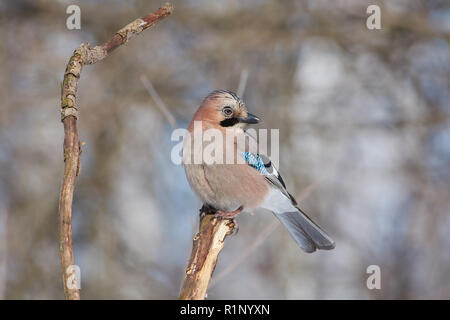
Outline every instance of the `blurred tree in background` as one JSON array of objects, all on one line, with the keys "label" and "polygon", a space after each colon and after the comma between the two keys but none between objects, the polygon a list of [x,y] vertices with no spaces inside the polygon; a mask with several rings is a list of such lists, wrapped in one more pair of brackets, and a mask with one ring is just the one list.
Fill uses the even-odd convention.
[{"label": "blurred tree in background", "polygon": [[[342,0],[278,1],[191,1],[173,1],[175,14],[117,51],[101,63],[84,69],[80,83],[80,140],[84,141],[81,172],[75,189],[74,212],[75,262],[81,267],[81,298],[177,298],[197,224],[199,203],[188,187],[182,167],[170,162],[172,128],[151,98],[139,78],[145,74],[175,118],[177,127],[186,127],[202,98],[214,89],[236,90],[241,79],[248,75],[244,97],[250,111],[264,119],[259,128],[280,128],[280,171],[295,196],[314,184],[316,190],[300,204],[336,240],[336,250],[305,255],[282,228],[275,228],[255,250],[207,292],[210,299],[241,299],[450,298],[450,88],[450,7],[448,1],[389,0],[381,1]],[[63,169],[63,130],[59,114],[60,84],[67,59],[80,43],[100,44],[111,36],[117,29],[163,4],[156,1],[93,1],[7,0],[0,4],[0,299],[63,298],[58,251],[58,195]],[[240,233],[229,238],[219,260],[215,276],[234,263],[275,218],[266,211],[240,215]],[[81,30],[66,29],[66,7],[72,3],[81,6]],[[371,4],[380,5],[382,30],[366,29],[366,7]],[[366,289],[366,267],[373,264],[381,266],[381,290]]]}]

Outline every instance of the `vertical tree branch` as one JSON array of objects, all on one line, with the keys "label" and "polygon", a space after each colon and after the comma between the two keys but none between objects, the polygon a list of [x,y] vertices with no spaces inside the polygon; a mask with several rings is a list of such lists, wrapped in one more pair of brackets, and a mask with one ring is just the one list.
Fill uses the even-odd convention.
[{"label": "vertical tree branch", "polygon": [[221,218],[210,214],[202,216],[200,222],[199,231],[193,239],[193,246],[179,298],[185,300],[204,300],[209,282],[214,270],[220,253],[224,245],[225,238],[232,233],[235,226],[233,220]]},{"label": "vertical tree branch", "polygon": [[91,48],[88,43],[80,45],[75,51],[68,63],[64,75],[64,79],[62,83],[61,102],[61,117],[64,127],[64,158],[65,166],[63,179],[60,194],[59,206],[60,226],[60,235],[59,246],[64,290],[66,298],[75,300],[80,299],[79,291],[76,287],[76,275],[70,273],[69,270],[73,270],[74,260],[72,237],[72,207],[75,179],[80,170],[80,157],[81,153],[80,142],[78,137],[77,120],[79,109],[76,96],[78,83],[83,66],[87,64],[93,64],[105,58],[108,54],[121,45],[124,44],[133,37],[167,16],[174,10],[172,4],[167,4],[142,19],[137,19],[118,31],[112,38],[102,45]]}]

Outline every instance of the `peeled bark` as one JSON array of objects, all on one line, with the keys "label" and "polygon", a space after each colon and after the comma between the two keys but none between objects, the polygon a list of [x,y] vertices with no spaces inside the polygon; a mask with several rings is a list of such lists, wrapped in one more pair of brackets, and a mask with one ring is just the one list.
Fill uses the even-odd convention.
[{"label": "peeled bark", "polygon": [[205,298],[208,285],[217,263],[218,257],[224,245],[225,238],[233,232],[235,225],[232,219],[221,218],[210,214],[201,217],[199,231],[193,239],[193,246],[190,259],[188,265],[179,298],[185,300],[202,300]]}]

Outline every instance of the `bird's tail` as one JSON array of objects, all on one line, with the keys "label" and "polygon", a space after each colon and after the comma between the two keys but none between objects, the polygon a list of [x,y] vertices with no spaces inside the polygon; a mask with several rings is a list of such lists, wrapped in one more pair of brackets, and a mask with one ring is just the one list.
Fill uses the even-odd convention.
[{"label": "bird's tail", "polygon": [[297,211],[279,213],[275,213],[275,215],[283,224],[300,247],[305,251],[309,253],[313,252],[317,249],[330,250],[335,247],[335,242],[314,222],[303,212],[296,206]]}]

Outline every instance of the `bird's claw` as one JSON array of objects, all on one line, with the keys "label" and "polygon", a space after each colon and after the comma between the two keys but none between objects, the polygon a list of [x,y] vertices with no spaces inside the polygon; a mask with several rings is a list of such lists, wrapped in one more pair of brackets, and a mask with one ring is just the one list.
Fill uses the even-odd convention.
[{"label": "bird's claw", "polygon": [[228,219],[235,218],[243,209],[242,205],[241,207],[240,207],[234,211],[230,212],[222,211],[223,210],[218,210],[216,213],[217,216],[225,218],[230,218]]},{"label": "bird's claw", "polygon": [[233,229],[231,233],[232,234],[236,235],[237,234],[239,230],[239,226],[237,221],[236,216],[232,216],[222,215],[218,214],[217,216],[222,219],[225,219],[230,221],[233,225]]},{"label": "bird's claw", "polygon": [[205,215],[211,214],[216,214],[217,210],[213,208],[206,204],[203,204],[203,205],[199,211],[200,216],[201,220]]},{"label": "bird's claw", "polygon": [[228,219],[231,220],[234,226],[233,229],[232,234],[237,234],[239,230],[239,225],[238,225],[236,217],[238,213],[240,213],[243,209],[242,205],[241,207],[240,207],[236,210],[232,212],[218,211],[217,211],[216,215],[222,218]]},{"label": "bird's claw", "polygon": [[239,226],[236,218],[233,218],[231,219],[234,226],[231,234],[237,235],[237,234],[239,230]]},{"label": "bird's claw", "polygon": [[244,208],[240,207],[236,210],[231,212],[229,212],[218,210],[204,203],[202,207],[199,211],[200,217],[202,220],[204,216],[209,214],[214,215],[223,219],[227,219],[232,221],[234,228],[233,226],[232,234],[237,234],[239,230],[239,226],[236,218],[237,214],[241,212]]}]

